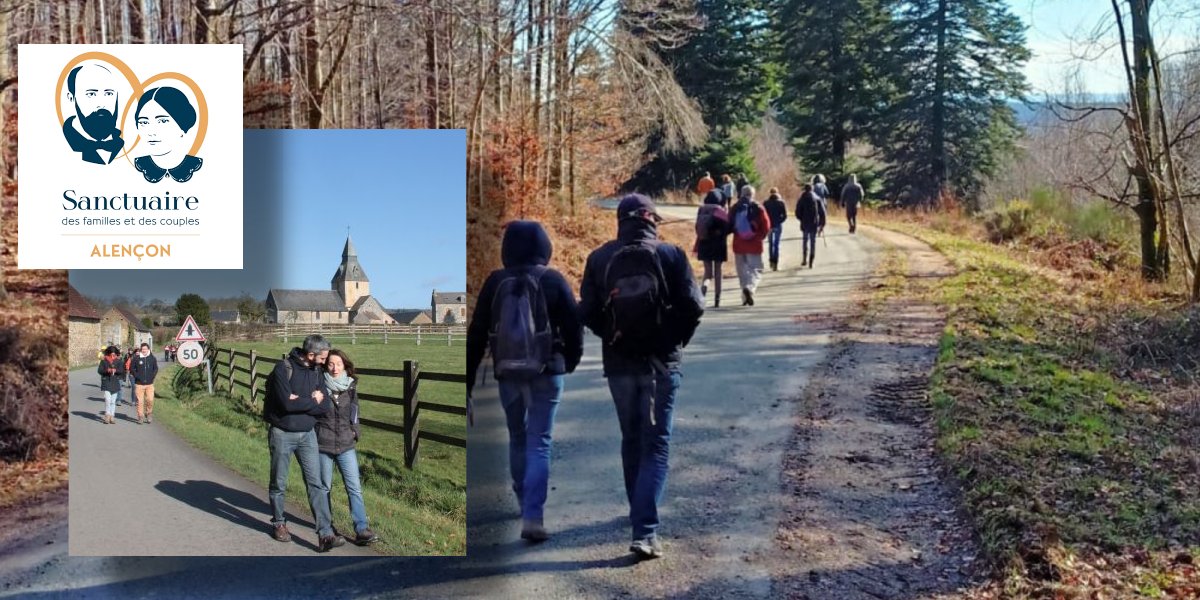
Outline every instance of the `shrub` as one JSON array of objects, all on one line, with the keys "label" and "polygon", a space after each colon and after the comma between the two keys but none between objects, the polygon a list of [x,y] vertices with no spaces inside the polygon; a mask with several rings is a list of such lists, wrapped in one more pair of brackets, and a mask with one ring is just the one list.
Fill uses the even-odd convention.
[{"label": "shrub", "polygon": [[67,430],[65,387],[65,348],[44,336],[26,334],[14,327],[0,328],[0,458],[7,460],[27,460],[39,458],[52,451],[65,449]]},{"label": "shrub", "polygon": [[1022,200],[1013,200],[1004,205],[985,214],[983,220],[990,241],[997,243],[1015,240],[1027,235],[1032,230],[1035,217],[1034,207],[1030,202]]}]

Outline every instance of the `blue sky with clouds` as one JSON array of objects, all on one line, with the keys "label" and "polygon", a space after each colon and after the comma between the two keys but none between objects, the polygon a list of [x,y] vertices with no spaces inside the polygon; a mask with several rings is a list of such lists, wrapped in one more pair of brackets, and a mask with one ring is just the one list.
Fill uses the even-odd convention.
[{"label": "blue sky with clouds", "polygon": [[264,300],[269,288],[327,289],[340,261],[348,226],[361,263],[371,283],[371,291],[387,308],[428,307],[430,290],[465,291],[465,132],[461,130],[246,130],[245,135],[244,270],[161,271],[74,270],[70,282],[84,294],[106,298],[118,295],[173,301],[182,293],[193,292],[210,297],[239,295],[242,291]]}]

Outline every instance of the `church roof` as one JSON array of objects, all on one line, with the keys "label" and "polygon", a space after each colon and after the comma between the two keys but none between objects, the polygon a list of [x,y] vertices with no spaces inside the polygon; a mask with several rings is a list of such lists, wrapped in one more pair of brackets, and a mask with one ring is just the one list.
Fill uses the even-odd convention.
[{"label": "church roof", "polygon": [[347,310],[343,300],[339,294],[331,290],[304,290],[270,289],[268,296],[269,303],[273,298],[275,310],[332,311],[341,312]]},{"label": "church roof", "polygon": [[342,260],[331,281],[332,285],[336,286],[341,282],[346,281],[369,282],[368,278],[358,261],[356,251],[351,239],[348,234],[342,256]]}]

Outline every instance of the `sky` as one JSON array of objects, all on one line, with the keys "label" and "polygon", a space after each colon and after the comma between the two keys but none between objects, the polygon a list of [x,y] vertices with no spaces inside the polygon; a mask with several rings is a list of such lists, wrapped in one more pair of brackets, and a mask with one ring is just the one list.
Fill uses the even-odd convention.
[{"label": "sky", "polygon": [[[1034,56],[1027,66],[1026,73],[1035,98],[1045,94],[1061,92],[1070,72],[1077,68],[1086,91],[1094,94],[1111,95],[1124,93],[1126,86],[1121,55],[1119,50],[1111,3],[1106,0],[1006,0],[1012,11],[1028,25],[1027,42]],[[1183,49],[1195,37],[1199,20],[1195,0],[1158,0],[1152,10],[1152,25],[1161,56]],[[1100,44],[1087,43],[1099,34]],[[1128,3],[1123,0],[1119,4],[1127,11]]]},{"label": "sky", "polygon": [[349,231],[372,292],[386,308],[428,308],[431,290],[465,291],[466,143],[464,130],[246,130],[244,141],[244,270],[72,270],[69,281],[84,295],[107,299],[117,295],[174,302],[181,293],[194,292],[206,297],[237,296],[244,292],[264,301],[270,288],[329,290]]}]

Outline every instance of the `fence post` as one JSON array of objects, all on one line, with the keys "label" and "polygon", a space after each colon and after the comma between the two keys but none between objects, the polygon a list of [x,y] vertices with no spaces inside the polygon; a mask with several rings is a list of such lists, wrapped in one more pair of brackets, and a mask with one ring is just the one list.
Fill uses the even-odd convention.
[{"label": "fence post", "polygon": [[228,349],[229,355],[228,369],[229,371],[229,394],[236,397],[234,385],[234,371],[235,349],[231,347]]},{"label": "fence post", "polygon": [[384,323],[383,332],[383,341],[384,345],[388,345],[388,323],[386,322]]},{"label": "fence post", "polygon": [[352,345],[356,345],[356,330],[355,328],[352,324],[350,328],[351,339],[351,343]]},{"label": "fence post", "polygon": [[416,463],[419,444],[419,415],[417,399],[419,379],[419,366],[417,362],[405,359],[403,366],[404,374],[404,395],[403,414],[404,422],[403,426],[404,432],[403,436],[405,448],[404,455],[406,468],[413,469]]},{"label": "fence post", "polygon": [[419,324],[417,327],[416,345],[421,345],[421,327]]},{"label": "fence post", "polygon": [[452,335],[450,330],[448,327],[447,332],[447,344],[448,346],[452,346]]},{"label": "fence post", "polygon": [[257,357],[256,350],[252,349],[250,353],[250,358],[249,395],[251,405],[255,405],[257,400],[256,385],[257,372],[256,367]]}]

